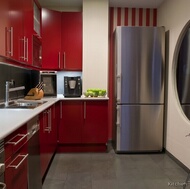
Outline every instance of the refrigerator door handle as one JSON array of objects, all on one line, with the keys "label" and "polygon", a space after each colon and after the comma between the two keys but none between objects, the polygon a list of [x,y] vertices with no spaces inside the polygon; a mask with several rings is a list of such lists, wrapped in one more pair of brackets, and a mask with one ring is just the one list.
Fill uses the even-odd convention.
[{"label": "refrigerator door handle", "polygon": [[116,89],[117,87],[116,91],[117,89],[117,99],[116,99],[118,104],[119,103],[121,102],[121,87],[122,75],[120,74],[116,76],[117,80]]},{"label": "refrigerator door handle", "polygon": [[120,110],[121,108],[117,106],[116,110],[117,110],[116,124],[117,127],[121,127],[120,118],[121,117]]}]

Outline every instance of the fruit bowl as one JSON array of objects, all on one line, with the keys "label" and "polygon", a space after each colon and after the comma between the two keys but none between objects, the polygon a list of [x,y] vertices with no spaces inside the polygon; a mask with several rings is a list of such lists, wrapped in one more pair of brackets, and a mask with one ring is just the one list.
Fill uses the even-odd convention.
[{"label": "fruit bowl", "polygon": [[84,96],[87,97],[105,97],[106,95],[106,90],[102,89],[88,89],[85,93],[84,91]]}]

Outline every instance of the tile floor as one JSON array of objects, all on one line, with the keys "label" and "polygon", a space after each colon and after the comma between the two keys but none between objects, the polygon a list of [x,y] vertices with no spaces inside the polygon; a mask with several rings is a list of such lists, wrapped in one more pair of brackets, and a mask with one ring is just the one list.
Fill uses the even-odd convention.
[{"label": "tile floor", "polygon": [[166,154],[130,154],[121,155],[115,154],[112,149],[109,153],[74,153],[56,154],[50,168],[43,185],[43,189],[164,189],[181,188],[190,189],[190,183],[183,187],[182,185],[185,181],[188,174],[180,167]]}]

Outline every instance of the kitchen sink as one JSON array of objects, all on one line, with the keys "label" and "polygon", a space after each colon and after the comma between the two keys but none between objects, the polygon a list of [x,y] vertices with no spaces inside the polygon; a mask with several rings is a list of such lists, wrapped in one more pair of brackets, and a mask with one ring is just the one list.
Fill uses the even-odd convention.
[{"label": "kitchen sink", "polygon": [[21,100],[23,101],[19,100],[14,100],[16,101],[10,101],[8,105],[9,106],[5,106],[5,104],[1,104],[0,107],[0,109],[33,109],[47,102],[48,101],[27,101]]}]

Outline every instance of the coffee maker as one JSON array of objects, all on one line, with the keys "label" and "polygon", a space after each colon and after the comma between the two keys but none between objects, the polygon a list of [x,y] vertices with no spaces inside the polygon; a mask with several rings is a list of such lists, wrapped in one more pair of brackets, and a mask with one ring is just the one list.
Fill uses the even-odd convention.
[{"label": "coffee maker", "polygon": [[65,76],[64,79],[64,97],[81,97],[82,93],[82,86],[81,77],[79,76],[71,77]]}]

